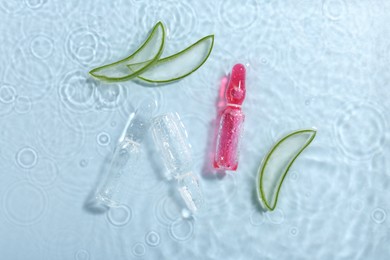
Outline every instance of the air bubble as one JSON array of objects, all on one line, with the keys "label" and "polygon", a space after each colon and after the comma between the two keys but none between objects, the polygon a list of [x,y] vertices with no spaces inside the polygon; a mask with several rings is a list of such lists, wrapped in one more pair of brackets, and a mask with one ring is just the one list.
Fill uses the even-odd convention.
[{"label": "air bubble", "polygon": [[85,167],[88,165],[88,161],[84,159],[82,159],[79,164],[80,166],[84,168]]},{"label": "air bubble", "polygon": [[83,249],[78,251],[77,250],[75,257],[76,260],[89,260],[90,258],[89,252]]},{"label": "air bubble", "polygon": [[141,243],[137,242],[139,243],[134,244],[132,251],[134,255],[140,257],[138,256],[142,256],[145,255],[146,251],[146,250],[145,246]]},{"label": "air bubble", "polygon": [[38,156],[36,152],[33,148],[29,147],[25,147],[23,148],[17,152],[16,157],[16,161],[19,166],[23,168],[28,169],[33,167],[37,164]]},{"label": "air bubble", "polygon": [[9,104],[14,102],[16,98],[16,91],[14,87],[6,84],[2,84],[0,87],[0,102],[4,103],[5,104]]},{"label": "air bubble", "polygon": [[112,225],[117,226],[123,226],[130,222],[130,221],[132,218],[132,212],[130,208],[124,205],[120,205],[122,206],[115,207],[109,208],[111,209],[107,212],[107,216],[108,220]]},{"label": "air bubble", "polygon": [[298,228],[296,227],[291,227],[289,232],[291,236],[297,236],[299,232]]},{"label": "air bubble", "polygon": [[102,146],[106,146],[109,145],[111,138],[110,140],[110,135],[108,133],[104,132],[103,132],[99,134],[98,133],[97,140],[98,144]]},{"label": "air bubble", "polygon": [[18,97],[17,97],[15,102],[15,106],[14,108],[16,112],[20,114],[24,114],[30,112],[32,107],[31,101],[29,97],[25,96],[20,96]]},{"label": "air bubble", "polygon": [[151,231],[147,233],[145,238],[146,242],[149,246],[154,247],[158,246],[160,243],[160,237],[158,233],[154,231]]},{"label": "air bubble", "polygon": [[381,208],[377,208],[375,209],[374,209],[371,215],[372,220],[376,223],[379,224],[383,223],[386,219],[387,215],[385,211]]}]

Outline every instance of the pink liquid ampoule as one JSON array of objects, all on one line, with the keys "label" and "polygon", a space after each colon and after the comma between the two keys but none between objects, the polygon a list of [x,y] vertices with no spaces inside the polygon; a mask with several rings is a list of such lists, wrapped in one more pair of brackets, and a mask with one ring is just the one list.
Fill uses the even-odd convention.
[{"label": "pink liquid ampoule", "polygon": [[214,160],[214,168],[222,170],[230,170],[234,171],[238,168],[239,145],[241,134],[243,130],[243,125],[245,117],[241,109],[241,106],[245,98],[246,91],[245,86],[245,75],[246,71],[244,65],[240,64],[236,64],[233,68],[230,76],[230,80],[225,94],[226,102],[226,107],[223,111],[220,120],[218,135],[216,144],[216,148]]}]

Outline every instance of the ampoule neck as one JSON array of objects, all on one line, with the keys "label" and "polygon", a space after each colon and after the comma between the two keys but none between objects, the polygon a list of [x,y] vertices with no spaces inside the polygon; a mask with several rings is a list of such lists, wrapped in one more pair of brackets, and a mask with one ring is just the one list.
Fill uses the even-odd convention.
[{"label": "ampoule neck", "polygon": [[235,109],[241,109],[242,105],[241,104],[227,103],[226,106],[227,107]]}]

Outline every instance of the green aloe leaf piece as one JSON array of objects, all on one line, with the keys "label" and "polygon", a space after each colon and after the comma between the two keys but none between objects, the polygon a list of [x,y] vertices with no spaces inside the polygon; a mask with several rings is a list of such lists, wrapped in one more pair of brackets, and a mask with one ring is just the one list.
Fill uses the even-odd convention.
[{"label": "green aloe leaf piece", "polygon": [[[103,81],[110,82],[115,82],[128,80],[135,77],[146,70],[156,62],[160,57],[163,51],[165,40],[165,29],[162,23],[158,22],[154,27],[152,31],[146,40],[134,53],[127,57],[123,59],[116,62],[99,67],[94,69],[89,72],[93,77]],[[135,69],[130,70],[126,65],[136,63],[141,64]]]},{"label": "green aloe leaf piece", "polygon": [[[203,65],[208,58],[213,48],[214,42],[214,35],[208,35],[181,51],[173,55],[160,59],[150,68],[137,76],[141,80],[152,83],[166,83],[181,79],[191,74]],[[129,69],[133,71],[136,71],[145,64],[141,63],[134,63],[128,65]]]},{"label": "green aloe leaf piece", "polygon": [[264,208],[273,211],[275,208],[277,203],[280,190],[286,175],[295,160],[301,153],[313,140],[316,134],[316,130],[312,129],[305,129],[292,132],[282,138],[273,146],[264,159],[259,167],[256,188],[257,186],[257,194],[260,202]]}]

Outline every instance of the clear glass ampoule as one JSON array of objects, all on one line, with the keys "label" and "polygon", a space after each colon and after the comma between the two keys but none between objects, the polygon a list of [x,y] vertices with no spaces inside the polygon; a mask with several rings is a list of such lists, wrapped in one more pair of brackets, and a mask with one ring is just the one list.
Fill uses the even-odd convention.
[{"label": "clear glass ampoule", "polygon": [[123,200],[127,192],[130,176],[138,167],[142,141],[150,125],[150,121],[155,107],[155,102],[148,102],[141,105],[136,111],[129,115],[128,120],[116,147],[107,173],[107,178],[103,185],[99,190],[95,198],[100,202],[110,207],[118,206]]},{"label": "clear glass ampoule", "polygon": [[180,194],[189,209],[194,213],[203,205],[203,197],[198,180],[192,171],[193,161],[192,163],[191,148],[187,138],[187,134],[185,128],[180,119],[179,115],[176,113],[169,113],[157,117],[153,119],[151,128],[154,141],[157,148],[158,149],[171,178],[176,180]]}]

